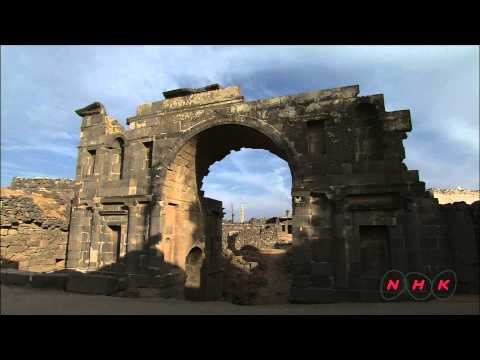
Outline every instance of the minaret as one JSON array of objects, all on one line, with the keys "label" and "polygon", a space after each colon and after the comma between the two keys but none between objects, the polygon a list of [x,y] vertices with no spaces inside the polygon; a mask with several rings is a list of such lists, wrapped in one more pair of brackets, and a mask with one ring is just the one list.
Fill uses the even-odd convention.
[{"label": "minaret", "polygon": [[245,210],[243,204],[240,207],[240,223],[244,223],[245,221]]},{"label": "minaret", "polygon": [[234,222],[234,214],[233,203],[231,203],[231,218],[233,224]]}]

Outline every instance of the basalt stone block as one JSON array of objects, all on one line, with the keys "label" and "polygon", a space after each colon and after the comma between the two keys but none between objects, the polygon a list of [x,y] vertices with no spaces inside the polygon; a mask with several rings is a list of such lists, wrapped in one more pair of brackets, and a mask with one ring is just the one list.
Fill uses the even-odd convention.
[{"label": "basalt stone block", "polygon": [[158,275],[152,278],[149,283],[150,286],[156,288],[166,288],[185,283],[186,277],[184,274],[178,273],[166,273],[168,274]]},{"label": "basalt stone block", "polygon": [[68,274],[55,274],[36,274],[32,275],[30,285],[31,283],[32,288],[46,288],[65,289],[66,284],[68,279]]},{"label": "basalt stone block", "polygon": [[116,277],[103,275],[71,275],[68,280],[66,286],[66,291],[73,292],[89,294],[104,295],[110,295],[118,290],[118,280]]},{"label": "basalt stone block", "polygon": [[405,246],[405,242],[403,237],[398,237],[399,236],[395,237],[391,237],[390,240],[390,244],[392,248],[400,248],[400,249],[404,247]]},{"label": "basalt stone block", "polygon": [[312,280],[310,275],[295,275],[292,282],[295,287],[303,288],[308,287],[312,285]]},{"label": "basalt stone block", "polygon": [[128,287],[131,288],[144,288],[149,286],[150,277],[146,275],[137,274],[135,275],[129,276],[128,281]]},{"label": "basalt stone block", "polygon": [[296,275],[310,275],[311,273],[311,264],[308,260],[308,262],[300,263],[296,263],[294,264],[293,273]]},{"label": "basalt stone block", "polygon": [[330,262],[312,262],[311,265],[311,271],[312,275],[321,276],[330,276],[334,274],[334,264]]},{"label": "basalt stone block", "polygon": [[313,285],[316,286],[323,288],[328,288],[332,286],[332,280],[330,277],[319,275],[313,275],[312,273],[311,278],[311,280]]},{"label": "basalt stone block", "polygon": [[2,286],[3,285],[9,285],[24,286],[29,285],[32,274],[30,273],[7,269],[3,269],[0,273],[0,278]]},{"label": "basalt stone block", "polygon": [[357,280],[356,284],[359,289],[365,289],[374,290],[379,289],[381,280],[383,274],[376,277],[365,277],[357,279]]}]

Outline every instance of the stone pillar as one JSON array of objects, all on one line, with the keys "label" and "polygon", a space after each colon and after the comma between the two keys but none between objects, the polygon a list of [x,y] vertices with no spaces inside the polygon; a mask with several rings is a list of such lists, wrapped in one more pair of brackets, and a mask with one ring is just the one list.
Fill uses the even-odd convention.
[{"label": "stone pillar", "polygon": [[293,255],[293,275],[292,288],[304,288],[311,285],[311,281],[310,277],[311,271],[311,250],[308,237],[305,230],[309,223],[308,208],[308,192],[302,191],[298,191],[293,193],[294,212],[293,217],[293,246],[294,250]]},{"label": "stone pillar", "polygon": [[141,239],[137,238],[136,228],[137,224],[137,209],[138,202],[133,203],[128,205],[128,219],[127,242],[127,272],[130,274],[138,272],[139,256],[142,250],[142,244]]},{"label": "stone pillar", "polygon": [[307,191],[293,193],[295,206],[294,223],[294,259],[293,280],[290,290],[289,301],[296,303],[311,303],[334,302],[336,294],[333,288],[335,281],[335,267],[333,247],[332,214],[331,203],[326,195]]},{"label": "stone pillar", "polygon": [[332,214],[331,203],[325,194],[318,194],[312,193],[310,197],[309,211],[310,215],[310,221],[309,234],[312,250],[312,255],[311,270],[313,286],[317,286],[323,288],[331,288],[335,283],[335,267],[333,241],[334,236],[332,224]]},{"label": "stone pillar", "polygon": [[87,270],[89,266],[90,258],[92,228],[93,212],[91,208],[86,208],[83,212],[84,215],[82,221],[82,229],[80,247],[80,251],[78,267],[80,269]]},{"label": "stone pillar", "polygon": [[72,209],[70,228],[68,238],[66,264],[66,269],[75,269],[79,267],[80,252],[82,232],[82,222],[84,215],[84,210],[78,206],[74,206]]},{"label": "stone pillar", "polygon": [[98,268],[98,257],[99,253],[98,242],[98,238],[100,235],[100,226],[99,228],[100,220],[100,216],[97,208],[93,206],[93,214],[90,232],[90,248],[88,270],[91,271],[96,271]]},{"label": "stone pillar", "polygon": [[92,215],[91,210],[83,206],[74,206],[72,209],[71,220],[68,242],[66,266],[67,269],[81,269],[86,270],[88,269],[91,235],[91,223]]},{"label": "stone pillar", "polygon": [[160,243],[162,239],[163,227],[163,209],[164,205],[163,201],[153,200],[150,212],[149,235],[146,241],[144,248],[145,254],[148,257],[146,266],[156,266],[160,260],[163,260],[163,254],[161,254],[162,259],[159,260],[158,252],[156,246]]}]

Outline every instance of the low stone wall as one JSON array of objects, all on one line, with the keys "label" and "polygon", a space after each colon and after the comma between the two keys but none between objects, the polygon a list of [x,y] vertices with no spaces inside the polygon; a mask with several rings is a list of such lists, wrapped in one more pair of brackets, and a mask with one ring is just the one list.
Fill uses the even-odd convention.
[{"label": "low stone wall", "polygon": [[273,226],[267,229],[264,225],[242,224],[232,224],[224,223],[222,226],[222,240],[224,249],[239,250],[245,246],[252,246],[258,249],[267,248],[273,248],[278,241],[277,229]]},{"label": "low stone wall", "polygon": [[70,201],[73,195],[73,181],[64,179],[33,179],[13,178],[12,187],[1,189],[0,206],[0,262],[2,267],[11,267],[26,271],[39,272],[45,272],[64,269],[68,236],[70,208]]},{"label": "low stone wall", "polygon": [[11,182],[10,189],[15,190],[22,190],[28,192],[36,192],[44,190],[55,193],[66,193],[74,191],[74,180],[70,179],[63,179],[41,178],[30,178],[14,177]]},{"label": "low stone wall", "polygon": [[439,204],[448,204],[458,202],[464,202],[467,204],[471,204],[475,202],[480,200],[480,191],[476,190],[460,189],[462,188],[454,189],[437,189],[428,189],[433,196],[439,200]]}]

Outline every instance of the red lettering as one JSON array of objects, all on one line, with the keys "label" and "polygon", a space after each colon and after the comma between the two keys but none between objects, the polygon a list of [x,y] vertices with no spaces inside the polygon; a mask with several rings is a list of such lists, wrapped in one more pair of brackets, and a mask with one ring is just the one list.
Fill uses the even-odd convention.
[{"label": "red lettering", "polygon": [[437,287],[438,290],[443,290],[448,291],[448,287],[450,280],[446,280],[440,279],[440,280]]},{"label": "red lettering", "polygon": [[419,281],[416,279],[415,279],[412,286],[412,290],[416,290],[417,287],[421,289],[419,290],[423,290],[424,284],[425,284],[425,280],[423,279],[420,281]]},{"label": "red lettering", "polygon": [[390,290],[392,287],[394,290],[398,290],[399,285],[400,281],[400,280],[393,281],[391,278],[388,282],[387,286],[387,290]]}]

